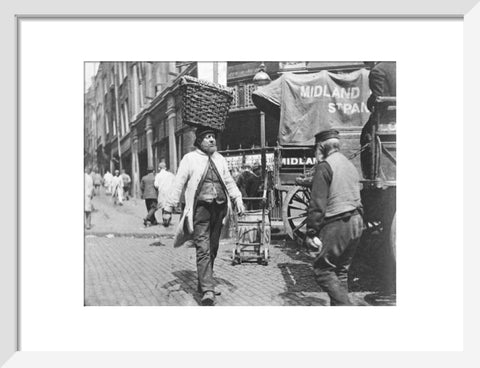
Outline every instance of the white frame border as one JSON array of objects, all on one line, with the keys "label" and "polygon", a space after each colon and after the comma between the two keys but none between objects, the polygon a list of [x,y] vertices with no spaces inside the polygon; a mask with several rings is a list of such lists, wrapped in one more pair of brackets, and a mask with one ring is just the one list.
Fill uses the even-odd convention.
[{"label": "white frame border", "polygon": [[[461,0],[445,2],[421,1],[406,1],[391,3],[373,0],[358,2],[351,0],[338,1],[333,4],[321,4],[315,1],[299,1],[306,4],[300,7],[298,0],[294,4],[286,5],[273,2],[260,3],[249,0],[230,5],[223,1],[196,2],[177,4],[121,4],[111,1],[85,0],[79,9],[57,0],[42,3],[40,9],[34,1],[21,0],[11,4],[3,4],[0,23],[2,42],[7,55],[0,59],[7,87],[2,90],[2,101],[6,101],[4,137],[0,155],[5,176],[1,182],[1,191],[4,195],[1,213],[2,221],[3,244],[0,248],[0,290],[2,297],[0,320],[0,364],[7,362],[5,367],[47,366],[51,367],[84,366],[150,366],[160,359],[183,366],[204,358],[203,353],[38,353],[17,351],[17,243],[19,236],[17,221],[18,216],[17,165],[19,146],[16,122],[19,110],[17,104],[17,63],[16,53],[18,21],[23,18],[103,18],[134,17],[129,14],[151,14],[134,16],[139,18],[184,17],[231,17],[334,18],[464,18],[464,51],[465,73],[465,108],[464,157],[465,168],[476,168],[475,134],[480,132],[473,124],[476,113],[474,106],[478,105],[478,98],[475,93],[480,81],[478,70],[480,63],[480,53],[474,49],[478,40],[480,17],[480,7],[477,0]],[[465,292],[465,348],[463,353],[398,353],[403,359],[393,358],[390,353],[349,353],[347,360],[344,353],[323,353],[321,360],[325,363],[335,363],[338,367],[340,355],[342,364],[384,366],[386,361],[391,366],[405,366],[405,361],[420,364],[434,364],[442,366],[473,366],[472,362],[479,360],[474,348],[473,334],[479,326],[474,307],[479,305],[474,295]],[[318,353],[297,354],[231,353],[216,353],[211,365],[243,366],[261,358],[281,366],[318,361]],[[475,277],[473,261],[479,253],[474,244],[474,210],[480,207],[479,199],[473,195],[464,203],[465,223],[465,245],[470,245],[472,249],[465,248],[465,290],[476,290],[478,286],[474,284]],[[465,170],[465,196],[478,190],[476,175]],[[97,15],[110,13],[112,8],[120,15]],[[308,14],[297,9],[309,9]],[[64,15],[44,15],[63,12]],[[273,8],[275,15],[270,14]]]}]

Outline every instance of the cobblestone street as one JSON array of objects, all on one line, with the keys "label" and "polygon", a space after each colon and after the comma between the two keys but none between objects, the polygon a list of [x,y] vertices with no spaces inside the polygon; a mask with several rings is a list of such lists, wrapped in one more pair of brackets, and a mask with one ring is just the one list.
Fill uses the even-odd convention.
[{"label": "cobblestone street", "polygon": [[[197,291],[197,283],[195,259],[195,249],[188,246],[173,248],[173,227],[154,226],[145,229],[141,224],[145,209],[141,200],[127,200],[123,206],[114,206],[104,194],[93,198],[96,209],[92,217],[94,226],[86,235],[85,244],[85,305],[90,306],[96,305],[149,306],[163,305],[178,306],[190,306],[199,305],[200,295]],[[231,260],[234,242],[226,241],[221,243],[215,266],[215,278],[221,295],[216,298],[218,306],[228,306],[329,305],[329,298],[315,282],[310,258],[297,249],[296,244],[281,236],[276,236],[271,242],[269,264],[265,266],[252,261],[233,266]],[[356,290],[350,293],[352,301],[360,305],[391,305],[395,303],[394,298],[380,296],[374,288],[366,289],[359,286],[358,277],[353,277],[351,289]]]}]

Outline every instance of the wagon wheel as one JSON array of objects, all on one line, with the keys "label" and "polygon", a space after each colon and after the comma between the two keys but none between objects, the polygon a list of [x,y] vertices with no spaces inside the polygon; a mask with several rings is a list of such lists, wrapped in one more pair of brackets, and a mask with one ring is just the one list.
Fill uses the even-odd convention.
[{"label": "wagon wheel", "polygon": [[311,189],[303,186],[294,186],[287,194],[284,200],[282,211],[282,216],[286,232],[294,240],[304,239],[306,232],[307,211],[311,196]]}]

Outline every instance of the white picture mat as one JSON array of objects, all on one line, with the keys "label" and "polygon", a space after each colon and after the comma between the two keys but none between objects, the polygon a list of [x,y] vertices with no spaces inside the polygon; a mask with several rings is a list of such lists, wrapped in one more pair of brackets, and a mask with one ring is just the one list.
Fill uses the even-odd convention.
[{"label": "white picture mat", "polygon": [[[460,156],[448,156],[443,149],[454,125],[457,136],[462,137],[463,85],[463,26],[461,21],[388,20],[216,21],[55,21],[23,21],[21,32],[21,208],[21,350],[237,350],[461,350],[463,342],[462,263],[462,227],[463,209],[461,201],[442,201],[450,192],[463,193],[463,181],[439,180],[428,186],[435,178],[446,176],[445,168],[455,166]],[[258,60],[262,57],[266,60],[396,60],[399,102],[398,121],[398,306],[394,308],[236,307],[219,308],[155,307],[83,307],[83,62],[106,60]],[[33,192],[26,178],[43,178],[47,174],[61,180],[38,180]],[[440,225],[446,209],[459,216],[450,217],[448,228]],[[449,290],[449,297],[438,304],[438,294]],[[460,139],[449,148],[462,153]],[[202,325],[200,318],[205,322],[202,339],[196,338]],[[368,36],[372,34],[382,47],[378,48]],[[456,166],[456,174],[463,179],[462,167]],[[447,263],[449,268],[448,278],[442,277]],[[34,210],[42,214],[31,220]]]}]

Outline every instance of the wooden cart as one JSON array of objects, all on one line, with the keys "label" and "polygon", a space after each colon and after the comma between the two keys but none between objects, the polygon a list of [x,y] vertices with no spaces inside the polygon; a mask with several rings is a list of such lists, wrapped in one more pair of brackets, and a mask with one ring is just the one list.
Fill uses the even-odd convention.
[{"label": "wooden cart", "polygon": [[254,201],[260,203],[260,210],[254,210],[246,211],[244,215],[235,217],[236,229],[236,242],[232,252],[232,265],[240,264],[245,261],[255,260],[264,265],[268,265],[269,257],[269,248],[271,235],[270,226],[270,221],[269,212],[267,208],[268,204],[267,197],[267,176],[265,176],[263,183],[263,195],[260,197],[243,197],[244,202]]},{"label": "wooden cart", "polygon": [[[368,164],[368,174],[362,181],[361,197],[364,208],[364,218],[366,235],[373,232],[380,233],[393,256],[396,257],[396,118],[396,97],[378,97],[376,103],[373,122],[368,133],[371,137],[371,141],[360,148],[359,132],[357,132],[358,143],[347,145],[347,156],[353,161],[359,172],[365,171]],[[276,168],[278,181],[276,188],[283,192],[282,215],[286,233],[294,240],[302,241],[306,232],[306,222],[308,205],[311,197],[311,181],[305,180],[301,186],[291,182],[290,175],[285,174],[280,166]],[[308,175],[308,171],[314,165],[307,165],[301,170],[297,170],[298,174]],[[352,132],[341,131],[341,137],[349,139]],[[308,148],[304,146],[305,157],[309,153]],[[279,152],[286,152],[285,148]]]}]

